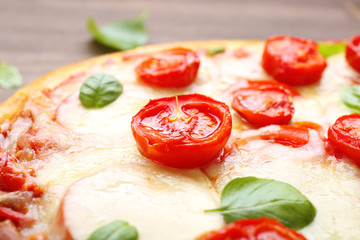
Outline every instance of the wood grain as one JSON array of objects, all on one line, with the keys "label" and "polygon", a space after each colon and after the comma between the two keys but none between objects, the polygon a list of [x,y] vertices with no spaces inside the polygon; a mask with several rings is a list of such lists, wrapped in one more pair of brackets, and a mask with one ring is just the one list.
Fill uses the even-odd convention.
[{"label": "wood grain", "polygon": [[[62,66],[112,51],[95,43],[86,29],[85,23],[90,16],[94,17],[100,25],[119,19],[133,18],[146,9],[150,11],[150,15],[147,21],[150,37],[150,43],[158,43],[191,40],[222,39],[263,39],[276,34],[286,34],[300,36],[318,40],[327,39],[343,39],[359,33],[360,17],[359,19],[360,5],[354,0],[303,0],[299,1],[291,0],[261,0],[257,1],[249,0],[181,0],[85,0],[0,0],[0,59],[18,67],[22,73],[25,83],[31,82],[50,71]],[[0,102],[13,94],[15,90],[0,90]]]}]

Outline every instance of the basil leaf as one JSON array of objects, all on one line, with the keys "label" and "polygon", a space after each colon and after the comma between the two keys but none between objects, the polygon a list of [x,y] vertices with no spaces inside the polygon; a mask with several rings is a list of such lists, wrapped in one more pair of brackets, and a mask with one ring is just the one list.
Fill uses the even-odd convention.
[{"label": "basil leaf", "polygon": [[316,214],[316,210],[310,201],[295,188],[289,184],[275,180],[252,177],[245,177],[243,178],[235,178],[226,185],[221,194],[221,204],[219,208],[211,210],[206,210],[206,212],[216,212],[222,214],[227,223],[246,218],[255,218],[266,217],[275,218],[281,221],[287,227],[295,229],[300,229],[306,226],[312,222]]},{"label": "basil leaf", "polygon": [[354,85],[356,86],[353,86],[343,89],[340,94],[341,103],[351,112],[354,113],[360,113],[360,86],[358,85]]},{"label": "basil leaf", "polygon": [[318,49],[320,53],[323,57],[328,58],[329,56],[337,54],[345,51],[346,44],[347,43],[343,41],[341,42],[322,42],[318,44]]},{"label": "basil leaf", "polygon": [[8,89],[16,88],[21,86],[22,84],[22,79],[21,75],[16,67],[13,66],[5,63],[4,62],[0,62],[0,87]]},{"label": "basil leaf", "polygon": [[81,102],[85,107],[92,108],[101,108],[113,102],[119,97],[122,92],[123,88],[119,81],[112,76],[106,74],[100,73],[89,77],[85,81],[82,85],[80,89],[80,93],[79,97]]},{"label": "basil leaf", "polygon": [[137,240],[138,238],[138,234],[137,229],[133,226],[132,226],[127,222],[120,220],[116,220],[112,222],[101,227],[94,231],[91,235],[87,240]]},{"label": "basil leaf", "polygon": [[224,52],[225,50],[224,48],[220,47],[216,47],[214,48],[208,49],[206,53],[207,53],[208,56],[212,56],[217,54],[220,53]]},{"label": "basil leaf", "polygon": [[100,44],[119,50],[125,50],[137,47],[138,46],[146,44],[148,41],[148,36],[144,21],[149,13],[144,12],[135,19],[133,20],[123,20],[117,21],[99,28],[93,18],[89,18],[87,24],[88,30]]}]

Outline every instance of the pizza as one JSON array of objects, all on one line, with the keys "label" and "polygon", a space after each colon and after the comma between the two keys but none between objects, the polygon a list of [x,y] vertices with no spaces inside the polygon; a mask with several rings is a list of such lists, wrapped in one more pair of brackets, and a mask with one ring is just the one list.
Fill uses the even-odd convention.
[{"label": "pizza", "polygon": [[345,51],[325,57],[319,53],[318,44],[312,40],[288,36],[276,36],[263,41],[244,40],[184,42],[145,46],[133,50],[105,55],[61,68],[20,89],[16,94],[0,105],[1,132],[0,139],[0,239],[56,240],[71,239],[75,240],[96,239],[186,240],[277,239],[299,240],[308,239],[358,239],[360,234],[360,115],[356,113],[359,108],[360,37],[355,37],[347,42]]}]

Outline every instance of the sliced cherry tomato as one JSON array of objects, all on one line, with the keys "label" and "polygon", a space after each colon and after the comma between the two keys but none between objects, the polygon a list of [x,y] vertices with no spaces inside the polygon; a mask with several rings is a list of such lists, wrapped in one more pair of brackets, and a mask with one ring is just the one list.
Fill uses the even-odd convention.
[{"label": "sliced cherry tomato", "polygon": [[356,35],[358,36],[354,36],[351,40],[349,40],[346,46],[346,59],[350,66],[357,71],[360,72],[360,35]]},{"label": "sliced cherry tomato", "polygon": [[287,36],[278,36],[267,39],[262,59],[262,65],[264,69],[269,75],[273,76],[275,80],[286,83],[293,86],[300,86],[312,84],[320,80],[321,76],[327,65],[325,60],[318,51],[318,47],[316,42],[310,40]]},{"label": "sliced cherry tomato", "polygon": [[232,104],[233,108],[245,119],[251,124],[255,126],[263,126],[273,124],[287,124],[291,119],[294,112],[294,108],[293,101],[291,96],[287,91],[280,87],[262,85],[258,85],[254,84],[248,88],[242,89],[236,92]]},{"label": "sliced cherry tomato", "polygon": [[229,109],[227,105],[223,103],[206,96],[198,94],[190,94],[163,98],[152,100],[137,113],[132,119],[131,128],[139,150],[142,155],[158,163],[169,166],[179,168],[191,168],[203,166],[217,157],[230,137],[232,125],[231,117]]},{"label": "sliced cherry tomato", "polygon": [[138,78],[148,84],[160,87],[182,87],[187,86],[195,80],[200,63],[198,55],[193,51],[188,49],[180,48],[176,48],[168,50],[155,54],[148,58],[137,66],[135,70],[137,74]]},{"label": "sliced cherry tomato", "polygon": [[273,141],[280,144],[287,146],[297,147],[301,147],[309,142],[309,132],[308,128],[304,127],[300,127],[285,125],[281,126],[274,126],[263,133],[261,136],[262,139],[267,140]]},{"label": "sliced cherry tomato", "polygon": [[233,222],[222,229],[208,233],[196,239],[199,240],[306,240],[306,238],[299,233],[294,230],[289,229],[282,224],[278,220],[270,218],[265,218],[264,217],[257,219],[244,219]]},{"label": "sliced cherry tomato", "polygon": [[339,150],[349,158],[356,164],[360,167],[360,114],[351,114],[349,115],[345,115],[337,119],[334,125],[331,126],[328,130],[328,139],[333,146]]}]

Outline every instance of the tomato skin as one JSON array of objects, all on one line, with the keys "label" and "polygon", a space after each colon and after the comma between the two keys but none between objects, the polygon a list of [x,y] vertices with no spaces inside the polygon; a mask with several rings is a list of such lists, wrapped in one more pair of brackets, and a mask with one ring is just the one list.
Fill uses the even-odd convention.
[{"label": "tomato skin", "polygon": [[142,62],[135,68],[135,72],[136,72],[139,79],[146,83],[154,86],[167,88],[174,87],[184,87],[190,85],[195,79],[200,65],[200,61],[198,55],[193,51],[188,49],[182,48],[175,48],[173,49],[167,50],[153,55]]},{"label": "tomato skin", "polygon": [[309,141],[309,132],[308,128],[304,127],[300,127],[287,125],[283,125],[281,126],[274,126],[270,129],[262,134],[261,137],[262,139],[271,141],[287,146],[296,147],[300,147],[306,145]]},{"label": "tomato skin", "polygon": [[360,35],[357,35],[348,41],[348,42],[346,46],[346,51],[345,53],[346,59],[349,64],[352,68],[358,72],[360,72]]},{"label": "tomato skin", "polygon": [[176,168],[193,168],[202,166],[212,161],[218,156],[231,135],[232,123],[230,111],[227,105],[223,103],[206,96],[198,94],[188,94],[152,100],[146,105],[133,117],[131,125],[133,135],[136,141],[138,149],[143,156],[157,163]]},{"label": "tomato skin", "polygon": [[292,86],[300,86],[309,85],[319,81],[327,65],[325,60],[318,51],[318,47],[316,42],[310,40],[287,36],[276,36],[266,40],[264,52],[262,58],[262,65],[265,71],[270,75],[274,77],[274,79]]},{"label": "tomato skin", "polygon": [[294,230],[287,228],[283,225],[279,221],[275,219],[262,217],[258,219],[244,219],[233,222],[228,225],[222,229],[208,233],[196,239],[198,240],[271,240],[306,240],[306,238]]},{"label": "tomato skin", "polygon": [[292,98],[290,94],[282,88],[269,85],[254,85],[249,88],[241,89],[234,94],[234,98],[232,104],[233,108],[245,119],[251,124],[257,127],[265,126],[272,124],[287,124],[291,119],[295,111]]},{"label": "tomato skin", "polygon": [[11,155],[6,152],[0,152],[0,189],[1,191],[10,192],[17,191],[22,189],[25,183],[26,179],[26,174],[23,170],[18,168],[14,163],[14,159]]},{"label": "tomato skin", "polygon": [[360,136],[359,132],[360,124],[360,114],[351,114],[349,115],[345,115],[338,118],[334,124],[328,130],[328,139],[331,144],[337,149],[350,159],[360,168]]}]

